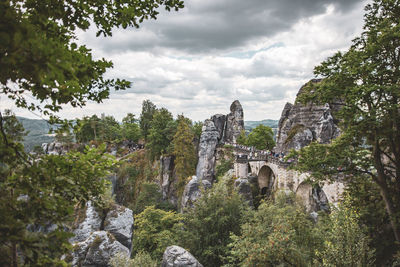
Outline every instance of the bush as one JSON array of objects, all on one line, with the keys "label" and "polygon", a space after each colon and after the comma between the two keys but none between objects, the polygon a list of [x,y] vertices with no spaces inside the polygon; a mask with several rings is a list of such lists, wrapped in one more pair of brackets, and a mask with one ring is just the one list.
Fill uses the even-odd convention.
[{"label": "bush", "polygon": [[148,253],[141,251],[136,254],[136,256],[132,259],[130,259],[123,254],[118,254],[111,259],[109,264],[113,267],[158,267],[159,263],[155,260],[151,258],[151,257]]},{"label": "bush", "polygon": [[134,236],[132,242],[132,255],[139,255],[139,251],[146,251],[154,259],[160,259],[167,247],[176,244],[178,240],[178,234],[181,230],[182,226],[181,222],[183,218],[182,215],[172,211],[166,211],[158,209],[152,206],[146,208],[143,212],[135,216],[135,225]]},{"label": "bush", "polygon": [[287,266],[311,266],[313,261],[313,253],[314,249],[322,241],[313,233],[313,224],[300,206],[292,205],[289,203],[294,203],[294,196],[286,196],[285,192],[277,195],[275,203],[269,202],[262,202],[257,211],[250,212],[246,222],[241,227],[241,233],[230,235],[233,241],[229,246],[231,250],[229,259],[232,266],[276,266],[280,265]]},{"label": "bush", "polygon": [[236,191],[231,189],[234,188],[226,185],[230,182],[222,179],[218,183],[214,184],[213,188],[208,191],[204,192],[203,196],[195,202],[195,206],[187,211],[185,215],[184,224],[185,228],[180,239],[183,243],[183,247],[187,248],[204,266],[220,266],[224,263],[224,258],[229,252],[228,243],[230,243],[230,233],[240,234],[240,226],[247,206]]},{"label": "bush", "polygon": [[363,229],[358,223],[358,213],[342,204],[339,209],[335,209],[330,216],[325,227],[329,231],[324,231],[325,239],[322,247],[316,251],[316,253],[321,263],[320,266],[364,266],[375,266],[374,261],[374,250],[370,249],[368,245],[369,241],[368,237],[364,234]]}]

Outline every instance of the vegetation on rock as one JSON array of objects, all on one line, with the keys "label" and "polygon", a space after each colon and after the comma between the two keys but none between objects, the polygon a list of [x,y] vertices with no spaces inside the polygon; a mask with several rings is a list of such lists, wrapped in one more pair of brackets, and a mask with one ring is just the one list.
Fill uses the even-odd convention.
[{"label": "vegetation on rock", "polygon": [[400,38],[399,34],[400,30],[400,6],[398,0],[376,0],[366,6],[363,32],[358,38],[354,39],[351,47],[344,53],[338,52],[315,68],[315,74],[324,78],[320,84],[310,85],[300,97],[301,101],[306,102],[323,103],[336,102],[342,105],[336,116],[340,121],[342,132],[341,136],[329,145],[312,144],[298,152],[294,152],[291,156],[298,156],[298,163],[297,170],[302,171],[312,171],[315,180],[322,181],[333,179],[338,172],[343,173],[346,179],[350,181],[367,176],[378,187],[387,212],[395,240],[399,245],[400,239],[400,93],[399,87],[400,79],[400,60],[399,56]]}]

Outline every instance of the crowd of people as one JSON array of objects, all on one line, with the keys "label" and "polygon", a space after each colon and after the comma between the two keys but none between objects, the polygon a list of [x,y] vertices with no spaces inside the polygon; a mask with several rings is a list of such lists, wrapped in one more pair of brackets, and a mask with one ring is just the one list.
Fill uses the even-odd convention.
[{"label": "crowd of people", "polygon": [[277,160],[282,163],[293,163],[293,158],[285,159],[285,153],[281,152],[277,152],[268,150],[259,150],[254,147],[249,147],[242,145],[234,143],[227,143],[224,145],[228,145],[234,147],[235,149],[239,149],[250,153],[247,154],[249,160],[250,159],[263,159],[267,160],[267,158],[269,158],[273,160]]}]

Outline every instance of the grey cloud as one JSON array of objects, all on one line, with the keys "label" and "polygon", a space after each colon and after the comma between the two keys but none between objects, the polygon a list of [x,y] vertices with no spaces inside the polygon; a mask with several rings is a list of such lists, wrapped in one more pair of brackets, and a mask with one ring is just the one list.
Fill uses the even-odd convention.
[{"label": "grey cloud", "polygon": [[323,13],[329,4],[334,4],[339,12],[348,12],[359,0],[341,0],[337,1],[321,0],[245,0],[187,0],[185,9],[178,12],[171,12],[161,11],[158,20],[144,22],[141,29],[118,30],[114,31],[114,37],[105,39],[93,44],[108,52],[151,50],[166,48],[171,48],[192,53],[202,53],[225,50],[242,46],[259,37],[269,37],[279,32],[289,30],[292,25],[301,19]]}]

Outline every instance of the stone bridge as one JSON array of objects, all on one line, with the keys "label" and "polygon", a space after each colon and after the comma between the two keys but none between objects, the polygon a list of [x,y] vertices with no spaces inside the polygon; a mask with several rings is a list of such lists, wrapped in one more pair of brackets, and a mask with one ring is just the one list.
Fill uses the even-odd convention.
[{"label": "stone bridge", "polygon": [[327,202],[336,205],[340,199],[344,186],[342,182],[326,183],[317,190],[313,189],[311,185],[305,181],[308,176],[309,178],[309,173],[300,173],[289,168],[290,163],[284,162],[282,158],[271,154],[267,151],[263,151],[236,145],[234,148],[234,152],[236,159],[234,164],[235,176],[239,178],[246,178],[250,176],[257,176],[258,186],[261,194],[267,196],[267,197],[278,190],[289,190],[295,193],[300,198],[301,198],[306,207],[312,210],[313,205],[315,205],[316,198],[325,198]]}]

